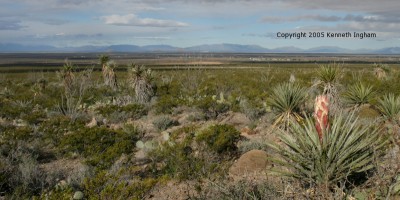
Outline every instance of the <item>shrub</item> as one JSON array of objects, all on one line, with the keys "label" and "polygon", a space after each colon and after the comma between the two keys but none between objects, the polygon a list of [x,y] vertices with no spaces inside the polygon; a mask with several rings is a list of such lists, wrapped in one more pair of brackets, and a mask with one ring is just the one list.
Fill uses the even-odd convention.
[{"label": "shrub", "polygon": [[209,182],[203,190],[203,187],[199,194],[195,199],[200,200],[218,200],[223,199],[258,200],[262,200],[267,199],[271,200],[278,199],[285,199],[284,196],[283,198],[276,187],[273,184],[264,182],[253,182],[242,180],[233,184],[229,182],[217,181]]},{"label": "shrub", "polygon": [[195,102],[195,105],[204,112],[207,118],[212,119],[216,118],[219,115],[228,111],[229,111],[230,107],[230,106],[228,103],[224,102],[219,102],[215,99],[214,99],[210,96],[208,96],[204,98],[201,98]]},{"label": "shrub", "polygon": [[197,141],[201,142],[205,142],[208,146],[210,148],[214,151],[218,153],[222,153],[236,150],[236,142],[239,140],[240,136],[240,132],[237,130],[231,125],[221,124],[223,125],[214,125],[203,131],[197,136]]},{"label": "shrub", "polygon": [[266,142],[262,140],[246,140],[242,141],[239,141],[237,147],[238,145],[238,149],[241,153],[245,153],[252,150],[261,150],[266,151],[268,150],[268,146]]},{"label": "shrub", "polygon": [[89,128],[85,127],[75,132],[68,134],[63,137],[59,146],[59,150],[64,154],[76,152],[84,156],[88,164],[97,168],[98,169],[105,169],[111,166],[117,158],[119,158],[121,154],[126,153],[130,153],[134,147],[137,138],[132,139],[132,134],[128,134],[121,132],[115,131],[102,127],[97,127]]},{"label": "shrub", "polygon": [[295,178],[306,184],[311,184],[311,186],[322,186],[331,189],[339,183],[345,183],[351,180],[352,176],[362,173],[374,168],[373,162],[377,154],[383,150],[387,140],[382,137],[376,128],[369,126],[363,126],[357,123],[357,118],[354,117],[354,112],[346,116],[342,113],[334,117],[332,122],[323,135],[321,142],[313,121],[309,119],[303,124],[292,121],[289,128],[289,133],[282,133],[279,137],[284,145],[270,145],[280,156],[280,158],[271,159],[277,164],[285,167],[290,170],[283,174]]},{"label": "shrub", "polygon": [[199,146],[193,145],[194,143],[195,132],[197,131],[197,127],[193,126],[188,126],[179,129],[171,133],[169,140],[160,145],[148,154],[155,163],[163,163],[162,168],[159,172],[168,176],[182,180],[193,179],[208,175],[215,171],[222,166],[220,162],[216,162],[216,156],[211,152],[205,149],[203,145]]},{"label": "shrub", "polygon": [[[149,190],[158,182],[157,179],[151,178],[140,178],[131,176],[128,172],[120,171],[115,174],[110,174],[105,171],[101,171],[95,176],[91,178],[86,179],[83,185],[85,196],[89,199],[127,199],[138,200],[143,199]],[[135,181],[130,181],[126,179],[126,177],[135,178]]]},{"label": "shrub", "polygon": [[153,124],[158,130],[163,131],[167,129],[172,126],[178,125],[178,122],[172,119],[168,116],[164,115],[158,117],[152,122]]},{"label": "shrub", "polygon": [[156,113],[161,113],[168,114],[172,113],[173,108],[178,106],[179,104],[179,102],[176,97],[169,95],[165,95],[160,97],[159,96],[157,103],[156,101],[155,107]]},{"label": "shrub", "polygon": [[114,115],[117,113],[125,113],[126,116],[135,119],[137,119],[141,117],[146,114],[147,114],[147,110],[146,109],[143,105],[139,104],[129,104],[124,106],[112,105],[107,105],[96,108],[96,112],[99,114],[100,114],[105,117],[109,117]]}]

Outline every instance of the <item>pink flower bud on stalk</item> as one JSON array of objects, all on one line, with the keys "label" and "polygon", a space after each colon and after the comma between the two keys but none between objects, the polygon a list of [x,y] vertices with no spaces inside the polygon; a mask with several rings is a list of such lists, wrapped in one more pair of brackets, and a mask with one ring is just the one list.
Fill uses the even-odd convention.
[{"label": "pink flower bud on stalk", "polygon": [[325,95],[320,95],[316,97],[315,101],[314,110],[315,126],[318,133],[319,138],[322,143],[323,133],[328,127],[329,125],[328,115],[329,113],[329,107],[328,109],[329,103],[329,101],[327,96]]}]

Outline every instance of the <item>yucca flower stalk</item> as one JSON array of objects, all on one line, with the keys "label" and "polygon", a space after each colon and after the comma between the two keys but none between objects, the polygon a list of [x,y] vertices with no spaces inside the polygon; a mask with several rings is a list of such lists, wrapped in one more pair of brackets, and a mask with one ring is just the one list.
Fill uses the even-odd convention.
[{"label": "yucca flower stalk", "polygon": [[329,100],[327,96],[325,95],[320,95],[315,98],[314,112],[315,124],[316,130],[318,134],[320,141],[322,142],[323,135],[326,131],[329,126]]}]

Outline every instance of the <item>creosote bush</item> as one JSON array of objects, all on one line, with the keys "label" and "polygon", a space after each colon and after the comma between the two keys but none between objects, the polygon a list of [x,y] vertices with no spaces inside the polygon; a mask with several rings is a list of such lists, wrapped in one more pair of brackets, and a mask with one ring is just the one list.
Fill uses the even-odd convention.
[{"label": "creosote bush", "polygon": [[130,133],[130,134],[120,131],[116,131],[108,129],[104,127],[97,127],[89,128],[85,127],[74,132],[66,135],[62,139],[58,149],[64,154],[74,153],[74,152],[79,154],[86,158],[87,163],[91,166],[95,167],[98,169],[106,169],[112,165],[116,159],[118,159],[121,154],[126,153],[130,153],[133,149],[138,136],[136,133]]},{"label": "creosote bush", "polygon": [[218,153],[231,152],[236,150],[236,144],[238,141],[240,137],[240,132],[233,127],[232,125],[222,124],[218,124],[209,127],[197,135],[196,139],[197,141],[206,143],[212,150]]},{"label": "creosote bush", "polygon": [[197,126],[186,126],[171,133],[169,139],[150,152],[150,158],[156,162],[154,163],[162,163],[162,167],[160,171],[170,177],[177,178],[181,180],[194,179],[206,176],[215,172],[222,166],[220,162],[217,162],[217,157],[215,153],[211,152],[208,148],[203,145],[194,145],[195,135],[198,130]]},{"label": "creosote bush", "polygon": [[153,124],[158,130],[163,131],[167,129],[172,126],[178,125],[179,124],[178,122],[174,120],[170,117],[166,115],[163,115],[158,117],[152,122]]}]

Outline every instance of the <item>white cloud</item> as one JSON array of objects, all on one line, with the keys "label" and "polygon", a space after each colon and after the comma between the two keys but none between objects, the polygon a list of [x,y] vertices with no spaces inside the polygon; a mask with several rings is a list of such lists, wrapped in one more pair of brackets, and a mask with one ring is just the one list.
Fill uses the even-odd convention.
[{"label": "white cloud", "polygon": [[137,26],[158,27],[181,27],[188,26],[188,24],[186,23],[175,21],[169,20],[165,20],[149,18],[140,18],[138,17],[134,14],[130,14],[126,15],[112,15],[100,17],[104,20],[105,24],[113,25],[126,26]]}]

